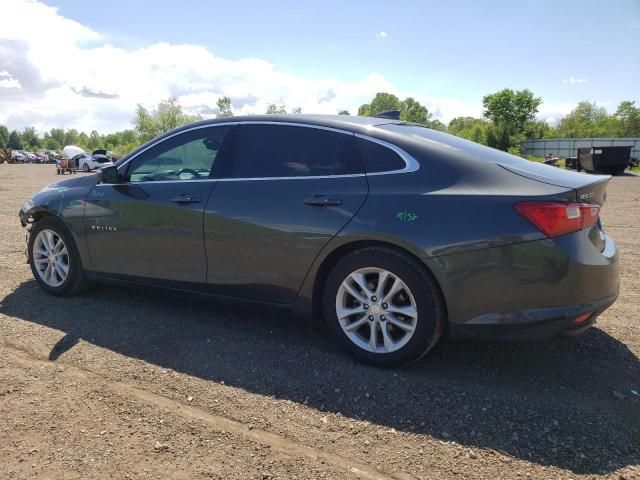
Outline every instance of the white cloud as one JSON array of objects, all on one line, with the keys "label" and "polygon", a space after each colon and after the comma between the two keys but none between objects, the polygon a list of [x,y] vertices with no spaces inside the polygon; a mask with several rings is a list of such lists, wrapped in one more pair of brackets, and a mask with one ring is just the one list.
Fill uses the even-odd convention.
[{"label": "white cloud", "polygon": [[[434,112],[434,116],[445,122],[458,115],[480,115],[480,102],[470,104],[455,98],[430,97],[399,90],[381,74],[371,72],[358,79],[347,81],[334,76],[312,79],[280,70],[277,66],[263,59],[253,58],[230,60],[217,56],[201,45],[158,43],[135,49],[119,48],[109,44],[101,34],[73,20],[61,16],[56,9],[33,0],[3,0],[3,19],[0,25],[0,124],[19,129],[32,125],[42,132],[53,127],[72,128],[87,132],[93,129],[108,132],[130,127],[135,108],[138,103],[151,107],[173,95],[189,113],[201,113],[206,119],[216,112],[216,100],[223,95],[230,96],[235,114],[263,113],[269,103],[285,104],[290,109],[301,107],[303,112],[335,114],[343,108],[355,113],[359,105],[369,102],[377,92],[387,91],[400,97],[413,96]],[[24,20],[29,19],[27,29]]]},{"label": "white cloud", "polygon": [[544,101],[538,108],[537,118],[541,120],[545,120],[551,124],[555,124],[563,117],[570,113],[575,108],[576,104],[567,102],[561,103],[557,103]]},{"label": "white cloud", "polygon": [[561,83],[568,84],[580,84],[585,83],[589,81],[589,79],[585,78],[577,78],[573,76],[571,76],[567,79],[563,79]]},{"label": "white cloud", "polygon": [[9,77],[11,78],[4,78],[0,79],[0,88],[15,88],[19,89],[21,88],[21,84],[20,83],[17,79],[13,78]]},{"label": "white cloud", "polygon": [[387,38],[388,36],[387,32],[383,31],[379,31],[381,32],[378,32],[374,35],[378,38]]}]

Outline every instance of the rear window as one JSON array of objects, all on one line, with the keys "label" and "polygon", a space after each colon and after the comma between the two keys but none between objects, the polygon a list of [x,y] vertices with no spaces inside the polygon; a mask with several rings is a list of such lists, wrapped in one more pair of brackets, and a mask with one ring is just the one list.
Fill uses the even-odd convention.
[{"label": "rear window", "polygon": [[321,176],[363,173],[363,168],[355,144],[355,136],[316,128],[281,125],[250,124],[241,126],[234,159],[225,168],[225,176],[231,178],[259,178]]},{"label": "rear window", "polygon": [[370,173],[385,172],[401,170],[406,167],[404,160],[395,152],[389,148],[369,140],[358,138],[357,143],[358,149],[365,165],[366,172]]}]

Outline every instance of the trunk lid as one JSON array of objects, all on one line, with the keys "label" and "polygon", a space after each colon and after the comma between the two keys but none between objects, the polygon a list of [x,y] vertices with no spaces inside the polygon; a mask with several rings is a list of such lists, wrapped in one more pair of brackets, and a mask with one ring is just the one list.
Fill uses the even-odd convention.
[{"label": "trunk lid", "polygon": [[610,175],[596,175],[569,171],[559,168],[533,162],[524,161],[511,163],[497,162],[503,168],[515,174],[537,181],[548,184],[572,189],[575,193],[574,200],[586,203],[593,203],[602,206],[606,200],[606,191],[607,185],[611,177]]}]

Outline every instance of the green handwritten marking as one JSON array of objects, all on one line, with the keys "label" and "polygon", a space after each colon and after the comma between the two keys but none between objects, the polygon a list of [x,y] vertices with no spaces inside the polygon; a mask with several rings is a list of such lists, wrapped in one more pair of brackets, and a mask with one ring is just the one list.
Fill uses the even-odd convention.
[{"label": "green handwritten marking", "polygon": [[93,197],[98,198],[102,198],[104,197],[104,193],[100,191],[96,190],[93,190],[90,192],[90,196]]},{"label": "green handwritten marking", "polygon": [[415,222],[418,217],[414,212],[401,211],[397,211],[396,216],[397,220],[404,222]]}]

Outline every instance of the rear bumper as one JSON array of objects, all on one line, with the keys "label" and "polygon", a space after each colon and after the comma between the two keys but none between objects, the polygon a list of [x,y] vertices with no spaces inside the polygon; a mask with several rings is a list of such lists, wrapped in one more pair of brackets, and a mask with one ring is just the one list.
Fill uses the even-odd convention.
[{"label": "rear bumper", "polygon": [[[487,338],[511,340],[535,340],[566,333],[580,333],[594,323],[597,317],[617,299],[619,289],[618,257],[615,242],[595,227],[591,229],[558,237],[449,255],[425,260],[440,284],[447,305],[450,336],[456,338]],[[573,323],[577,318],[591,312],[578,323]],[[597,242],[592,241],[596,234],[600,236]]]},{"label": "rear bumper", "polygon": [[578,335],[584,332],[596,322],[597,317],[616,301],[617,295],[584,305],[546,308],[523,311],[500,315],[492,314],[477,318],[472,322],[461,324],[449,324],[449,334],[452,338],[463,339],[481,339],[523,341],[541,340],[562,334],[571,335]]}]

